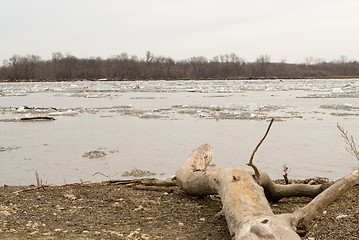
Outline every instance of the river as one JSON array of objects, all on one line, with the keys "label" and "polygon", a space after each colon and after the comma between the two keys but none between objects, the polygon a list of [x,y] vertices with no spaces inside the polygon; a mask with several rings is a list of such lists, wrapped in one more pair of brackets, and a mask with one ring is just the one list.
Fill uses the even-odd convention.
[{"label": "river", "polygon": [[[359,141],[359,79],[257,80],[239,81],[226,80],[204,81],[87,81],[65,82],[15,83],[0,83],[0,184],[21,185],[36,184],[35,171],[44,184],[57,184],[127,178],[126,173],[136,169],[149,173],[154,173],[150,177],[167,178],[174,176],[175,172],[184,162],[193,149],[204,143],[210,143],[214,148],[213,168],[222,167],[245,167],[255,147],[263,136],[271,118],[276,118],[269,134],[254,157],[254,163],[273,178],[282,178],[284,163],[290,169],[289,178],[326,177],[335,180],[349,172],[359,163],[346,149],[346,145],[337,128],[337,122]],[[49,121],[25,121],[20,119],[32,117],[50,117],[56,119]],[[97,171],[103,174],[94,175]]]}]

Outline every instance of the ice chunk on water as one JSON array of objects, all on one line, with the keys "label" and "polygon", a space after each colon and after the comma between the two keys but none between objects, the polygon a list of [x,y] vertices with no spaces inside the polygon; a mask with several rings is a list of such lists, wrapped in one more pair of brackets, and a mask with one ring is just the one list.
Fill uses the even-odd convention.
[{"label": "ice chunk on water", "polygon": [[332,91],[332,93],[343,93],[344,91],[340,88],[334,88]]},{"label": "ice chunk on water", "polygon": [[57,111],[59,112],[54,112],[48,114],[51,116],[74,116],[78,114],[79,113],[70,109],[68,110],[63,112]]},{"label": "ice chunk on water", "polygon": [[151,119],[152,118],[156,119],[157,118],[161,118],[161,116],[154,114],[150,112],[144,112],[143,114],[139,115],[139,118]]},{"label": "ice chunk on water", "polygon": [[349,111],[353,109],[357,109],[359,107],[355,107],[350,104],[346,103],[344,104],[334,104],[320,105],[320,108],[328,109],[343,110],[347,110]]},{"label": "ice chunk on water", "polygon": [[22,107],[17,108],[16,112],[20,113],[24,113],[27,112],[27,108],[24,106],[20,106]]}]

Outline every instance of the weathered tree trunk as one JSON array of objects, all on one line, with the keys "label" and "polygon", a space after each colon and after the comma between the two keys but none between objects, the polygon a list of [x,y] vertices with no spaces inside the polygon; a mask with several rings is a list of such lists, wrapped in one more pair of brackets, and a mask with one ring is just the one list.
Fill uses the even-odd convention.
[{"label": "weathered tree trunk", "polygon": [[[297,233],[297,227],[299,223],[305,229],[318,214],[323,209],[357,182],[359,178],[359,170],[354,171],[342,180],[336,183],[326,190],[322,192],[327,186],[323,185],[309,185],[301,184],[279,185],[274,183],[267,174],[261,172],[258,182],[254,179],[252,170],[244,169],[222,168],[214,170],[207,170],[208,165],[212,159],[213,153],[213,149],[209,144],[204,144],[193,151],[185,163],[183,167],[176,172],[177,180],[178,185],[186,192],[190,194],[198,195],[219,194],[223,205],[223,212],[225,216],[231,236],[235,239],[301,239]],[[318,195],[313,201],[303,208],[298,210],[291,214],[274,215],[267,199],[277,200],[283,197],[298,196],[306,196],[313,197]]]}]

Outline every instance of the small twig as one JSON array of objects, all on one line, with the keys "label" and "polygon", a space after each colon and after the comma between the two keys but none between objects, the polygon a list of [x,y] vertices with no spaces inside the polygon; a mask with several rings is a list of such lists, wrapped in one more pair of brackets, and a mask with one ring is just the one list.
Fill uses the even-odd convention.
[{"label": "small twig", "polygon": [[318,221],[319,219],[319,217],[315,219],[315,220],[307,229],[303,230],[297,230],[297,233],[301,236],[303,236],[313,228]]},{"label": "small twig", "polygon": [[349,146],[346,147],[346,150],[356,157],[357,160],[359,160],[359,152],[357,150],[355,142],[353,136],[349,136],[347,131],[337,123],[337,127],[341,133],[341,135],[344,139],[345,143]]},{"label": "small twig", "polygon": [[98,174],[108,178],[111,180],[111,177],[113,177],[119,174],[117,173],[113,175],[108,174],[110,175],[106,175],[100,172],[96,172],[96,173],[91,176],[93,177]]},{"label": "small twig", "polygon": [[100,175],[104,176],[105,177],[109,178],[110,182],[112,180],[111,178],[119,174],[117,173],[113,175],[106,175],[100,172],[98,172],[94,173],[91,177],[90,180],[84,181],[81,179],[80,178],[81,184],[84,184],[91,183],[93,177],[99,174]]},{"label": "small twig", "polygon": [[151,186],[139,185],[135,185],[130,187],[134,188],[132,189],[140,190],[153,191],[166,192],[170,193],[174,191],[174,189],[169,187],[165,187]]},{"label": "small twig", "polygon": [[41,189],[46,190],[45,186],[46,187],[50,187],[49,186],[43,185],[35,187],[31,187],[24,189],[22,189],[14,192],[12,193],[16,195],[22,192],[25,192],[35,190]]},{"label": "small twig", "polygon": [[37,187],[43,186],[42,185],[42,179],[40,179],[39,174],[36,170],[35,173],[37,183]]},{"label": "small twig", "polygon": [[255,180],[258,181],[259,181],[260,177],[260,174],[258,169],[253,163],[253,159],[255,154],[259,147],[265,139],[268,134],[274,120],[274,118],[271,119],[273,120],[271,120],[266,132],[264,136],[260,141],[254,150],[251,156],[248,164],[247,165],[253,168],[253,169],[255,173]]}]

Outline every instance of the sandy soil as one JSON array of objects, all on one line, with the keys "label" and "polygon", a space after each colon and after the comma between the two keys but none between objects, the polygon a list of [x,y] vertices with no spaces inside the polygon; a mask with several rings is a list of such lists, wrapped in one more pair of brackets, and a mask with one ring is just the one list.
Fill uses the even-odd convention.
[{"label": "sandy soil", "polygon": [[[229,235],[224,217],[215,215],[221,210],[221,203],[218,196],[195,197],[189,196],[176,187],[171,187],[170,192],[137,190],[132,187],[105,183],[74,184],[59,186],[46,186],[42,187],[28,186],[19,187],[11,186],[0,186],[0,239],[182,239],[213,239],[230,240]],[[303,239],[359,239],[359,186],[357,186],[330,206],[322,215],[317,223]],[[311,200],[307,198],[290,198],[271,204],[276,213],[291,212]]]}]

